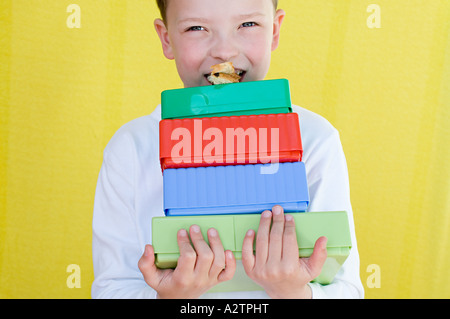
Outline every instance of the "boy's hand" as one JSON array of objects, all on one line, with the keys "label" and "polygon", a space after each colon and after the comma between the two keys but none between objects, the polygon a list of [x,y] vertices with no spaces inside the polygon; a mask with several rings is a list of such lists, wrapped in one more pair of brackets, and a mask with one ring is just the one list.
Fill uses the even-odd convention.
[{"label": "boy's hand", "polygon": [[[244,239],[242,253],[242,260],[244,268],[248,276],[257,283],[264,288],[268,295],[273,298],[311,298],[311,290],[307,284],[319,275],[327,256],[326,245],[327,240],[326,237],[321,237],[316,241],[313,253],[309,258],[299,258],[299,254],[294,220],[292,216],[288,215],[284,215],[283,208],[278,205],[272,208],[272,212],[268,211],[263,212],[261,218],[259,228],[256,237],[256,256],[253,252],[253,245],[255,234],[254,230],[249,230]],[[273,223],[271,228],[272,217],[273,215]]]},{"label": "boy's hand", "polygon": [[208,237],[210,245],[207,244],[200,231],[200,227],[193,225],[189,230],[192,243],[194,247],[192,247],[187,231],[183,229],[178,232],[177,237],[180,253],[177,266],[174,270],[170,269],[162,270],[155,266],[154,248],[150,245],[145,246],[145,251],[138,264],[139,268],[142,273],[147,284],[157,291],[158,298],[167,299],[188,299],[197,298],[204,293],[217,284],[232,279],[236,268],[236,262],[233,254],[230,250],[225,252],[217,231],[214,229],[208,229]]}]

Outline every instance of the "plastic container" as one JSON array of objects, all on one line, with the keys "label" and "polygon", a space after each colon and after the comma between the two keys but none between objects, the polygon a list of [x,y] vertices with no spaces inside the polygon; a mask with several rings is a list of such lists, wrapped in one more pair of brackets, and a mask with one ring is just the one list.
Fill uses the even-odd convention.
[{"label": "plastic container", "polygon": [[[203,236],[207,242],[206,231],[211,228],[215,228],[218,232],[225,250],[232,250],[237,260],[242,260],[242,245],[245,234],[250,229],[257,231],[259,226],[260,215],[227,215],[225,216],[196,216],[174,217],[157,217],[152,219],[152,243],[156,257],[155,262],[157,267],[164,269],[175,268],[179,257],[179,250],[177,242],[177,232],[181,229],[187,229],[194,224],[200,226]],[[349,254],[352,247],[347,213],[344,211],[339,212],[323,212],[291,213],[295,220],[297,237],[299,248],[299,257],[309,257],[312,253],[316,240],[322,236],[327,236],[327,259],[321,273],[314,281],[323,284],[330,284]],[[261,290],[261,288],[248,278],[240,265],[233,279],[229,282],[223,283],[215,287],[212,291],[238,291]]]},{"label": "plastic container", "polygon": [[204,215],[235,214],[245,214],[260,213],[267,209],[271,209],[275,205],[281,205],[288,212],[297,212],[306,211],[309,201],[309,195],[304,162],[293,162],[291,163],[267,164],[257,164],[190,168],[166,169],[163,175],[164,213],[169,216]]},{"label": "plastic container", "polygon": [[262,164],[278,162],[290,162],[301,161],[303,151],[298,116],[297,112],[287,114],[279,114],[221,117],[194,119],[177,119],[160,121],[160,157],[161,167],[163,171],[167,168],[179,168],[249,164]]},{"label": "plastic container", "polygon": [[210,86],[205,86],[162,91],[161,97],[161,105],[162,119],[193,118],[245,115],[288,113],[292,112],[289,82],[285,79],[269,80]]}]

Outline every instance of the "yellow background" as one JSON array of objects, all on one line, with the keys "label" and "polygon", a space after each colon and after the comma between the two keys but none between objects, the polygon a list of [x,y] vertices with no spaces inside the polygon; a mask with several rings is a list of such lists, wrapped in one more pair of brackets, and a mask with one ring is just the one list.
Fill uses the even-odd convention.
[{"label": "yellow background", "polygon": [[[274,54],[269,78],[289,78],[294,102],[326,117],[340,132],[348,163],[357,235],[361,260],[361,277],[368,298],[450,298],[450,251],[449,247],[450,207],[450,0],[280,0],[280,6],[288,13],[283,27],[280,47]],[[181,87],[173,62],[164,58],[152,23],[158,14],[154,0],[109,1],[105,0],[2,0],[0,6],[0,250],[0,298],[89,298],[92,279],[91,226],[95,186],[102,159],[102,151],[115,131],[126,122],[151,112],[159,102],[161,90]],[[66,8],[73,2],[81,7],[81,28],[68,29]],[[369,29],[367,7],[374,2],[381,6],[381,29]],[[66,266],[77,263],[81,270],[81,288],[68,288]],[[377,264],[381,271],[381,288],[367,288],[367,266]]]}]

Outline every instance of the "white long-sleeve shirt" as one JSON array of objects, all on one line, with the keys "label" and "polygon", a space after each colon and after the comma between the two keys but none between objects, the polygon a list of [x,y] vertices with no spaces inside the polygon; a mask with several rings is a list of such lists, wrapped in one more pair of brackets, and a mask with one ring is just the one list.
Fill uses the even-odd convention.
[{"label": "white long-sleeve shirt", "polygon": [[[92,298],[156,298],[156,291],[147,285],[138,267],[138,262],[142,255],[146,244],[151,244],[152,238],[151,225],[153,217],[163,216],[163,180],[159,156],[159,122],[161,118],[161,109],[160,104],[151,114],[134,120],[121,127],[110,141],[104,151],[104,160],[99,174],[95,197],[93,223],[93,247],[94,281],[92,285]],[[359,274],[359,259],[350,196],[347,166],[338,131],[324,118],[310,111],[294,105],[292,110],[299,115],[302,143],[304,151],[302,160],[305,164],[310,197],[309,211],[348,211],[352,244],[352,248],[349,256],[331,284],[324,286],[317,283],[310,283],[313,298],[363,298],[364,293]],[[202,298],[270,298],[264,291],[207,293]]]}]

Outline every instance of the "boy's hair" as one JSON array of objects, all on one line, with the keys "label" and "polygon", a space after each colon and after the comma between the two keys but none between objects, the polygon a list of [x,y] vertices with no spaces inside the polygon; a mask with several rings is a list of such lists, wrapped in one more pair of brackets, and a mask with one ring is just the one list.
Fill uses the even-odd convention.
[{"label": "boy's hair", "polygon": [[[156,0],[158,5],[163,22],[166,24],[166,11],[168,3],[169,0]],[[274,5],[274,9],[276,10],[278,5],[278,0],[272,0]]]}]

